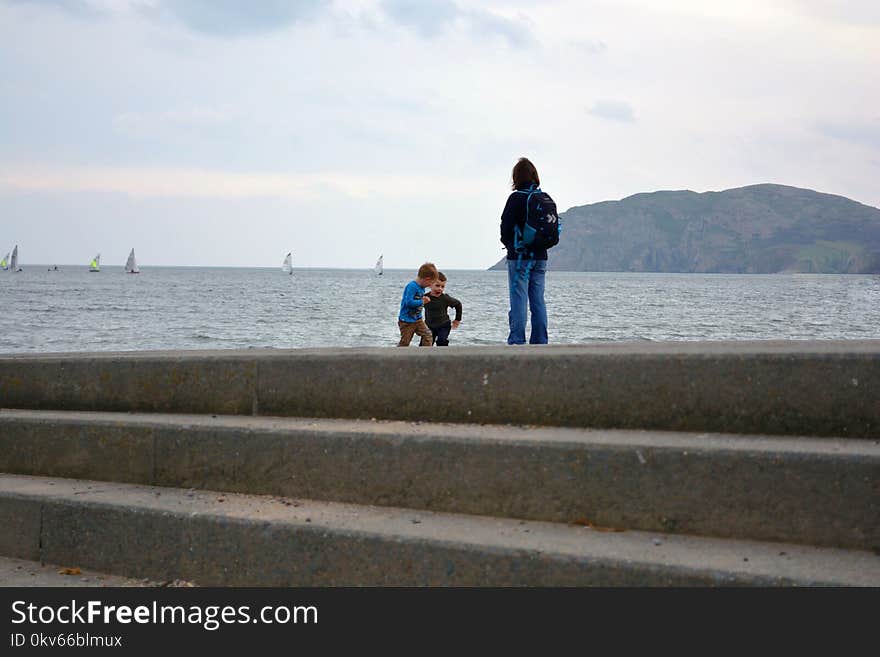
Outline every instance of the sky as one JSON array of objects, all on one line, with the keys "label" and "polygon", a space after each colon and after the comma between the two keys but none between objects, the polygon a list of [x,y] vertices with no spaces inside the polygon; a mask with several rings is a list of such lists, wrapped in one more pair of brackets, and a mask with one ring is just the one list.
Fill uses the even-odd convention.
[{"label": "sky", "polygon": [[540,0],[259,0],[0,0],[0,256],[18,243],[21,264],[85,264],[100,251],[103,264],[121,264],[135,247],[140,265],[279,266],[289,250],[297,267],[370,268],[381,253],[387,268],[416,268],[425,260],[447,269],[484,269],[502,257],[498,226],[516,159],[529,156],[560,209],[662,189],[720,190],[767,182],[806,187],[880,207],[880,4],[875,0]]}]

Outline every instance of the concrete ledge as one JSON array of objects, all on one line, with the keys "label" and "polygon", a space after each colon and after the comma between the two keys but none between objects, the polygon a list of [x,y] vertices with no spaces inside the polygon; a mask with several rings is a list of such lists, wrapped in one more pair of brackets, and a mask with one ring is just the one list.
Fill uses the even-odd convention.
[{"label": "concrete ledge", "polygon": [[113,481],[368,504],[634,529],[867,549],[880,545],[880,443],[866,440],[696,434],[649,431],[596,430],[311,419],[24,411],[1,411],[0,416],[0,472]]},{"label": "concrete ledge", "polygon": [[41,501],[32,497],[23,498],[13,494],[0,497],[0,555],[30,560],[38,560],[40,556],[40,540],[42,505]]},{"label": "concrete ledge", "polygon": [[444,349],[369,349],[161,352],[0,357],[0,406],[12,408],[282,415],[626,428],[877,438],[880,433],[880,341],[771,342],[584,345],[552,347],[468,347]]},{"label": "concrete ledge", "polygon": [[[16,411],[0,410],[0,472],[136,483],[154,483],[155,426],[139,425],[135,431],[127,421],[128,414],[109,414],[103,418],[98,414],[33,411]],[[87,416],[95,419],[94,424],[86,421]]]},{"label": "concrete ledge", "polygon": [[369,507],[168,489],[4,475],[0,479],[0,498],[30,499],[41,507],[41,559],[46,562],[73,563],[109,573],[164,580],[181,578],[203,585],[232,586],[449,585],[472,586],[573,586],[790,585],[880,586],[880,561],[872,553],[771,543],[654,535],[640,532],[609,533],[555,524]]},{"label": "concrete ledge", "polygon": [[53,355],[26,358],[21,356],[0,357],[0,407],[48,409],[103,410],[157,412],[182,409],[195,413],[251,414],[255,408],[256,360],[219,352],[142,352],[125,352],[108,356],[103,354]]}]

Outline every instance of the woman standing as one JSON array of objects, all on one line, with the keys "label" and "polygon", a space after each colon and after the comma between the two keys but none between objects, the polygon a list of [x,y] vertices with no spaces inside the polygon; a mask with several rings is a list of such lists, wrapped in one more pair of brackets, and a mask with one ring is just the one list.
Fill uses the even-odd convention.
[{"label": "woman standing", "polygon": [[508,344],[525,344],[525,333],[528,310],[531,314],[530,344],[547,344],[548,340],[546,304],[544,300],[545,280],[547,265],[547,249],[540,246],[539,241],[527,246],[523,237],[528,212],[543,213],[557,222],[555,202],[539,188],[540,181],[537,169],[531,161],[523,157],[518,160],[512,171],[512,192],[508,199],[501,218],[501,241],[507,249],[507,257],[509,292],[509,329]]}]

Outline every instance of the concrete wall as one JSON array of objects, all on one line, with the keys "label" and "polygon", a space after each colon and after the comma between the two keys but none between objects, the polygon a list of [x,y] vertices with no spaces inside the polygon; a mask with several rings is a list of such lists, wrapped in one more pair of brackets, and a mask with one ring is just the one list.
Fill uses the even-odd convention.
[{"label": "concrete wall", "polygon": [[880,435],[880,341],[789,342],[677,343],[651,344],[632,343],[539,347],[461,347],[445,349],[391,349],[248,350],[0,356],[0,408],[275,415],[604,427],[808,435],[874,438]]}]

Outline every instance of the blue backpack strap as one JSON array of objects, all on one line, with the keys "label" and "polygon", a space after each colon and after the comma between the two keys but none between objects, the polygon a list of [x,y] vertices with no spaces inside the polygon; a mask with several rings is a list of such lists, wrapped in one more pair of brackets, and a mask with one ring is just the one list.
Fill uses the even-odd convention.
[{"label": "blue backpack strap", "polygon": [[534,268],[536,261],[533,259],[526,260],[524,265],[522,259],[522,254],[519,254],[516,268],[518,276],[523,276],[521,277],[527,278],[530,271]]},{"label": "blue backpack strap", "polygon": [[[526,210],[525,214],[524,225],[528,220],[529,206],[531,197],[536,193],[541,192],[540,187],[534,183],[529,186],[528,190],[515,190],[516,193],[527,194],[526,205]],[[519,255],[517,269],[520,269],[519,264],[522,259],[522,255],[525,248],[517,250]],[[516,247],[516,231],[515,233],[515,249]],[[520,230],[520,240],[523,232]],[[517,225],[514,231],[519,229]],[[534,255],[533,251],[531,255]]]},{"label": "blue backpack strap", "polygon": [[[524,223],[527,223],[528,219],[530,200],[532,196],[536,193],[540,192],[540,188],[534,184],[530,186],[529,191],[526,202],[526,213]],[[529,250],[531,256],[534,256],[534,252],[531,250]]]}]

